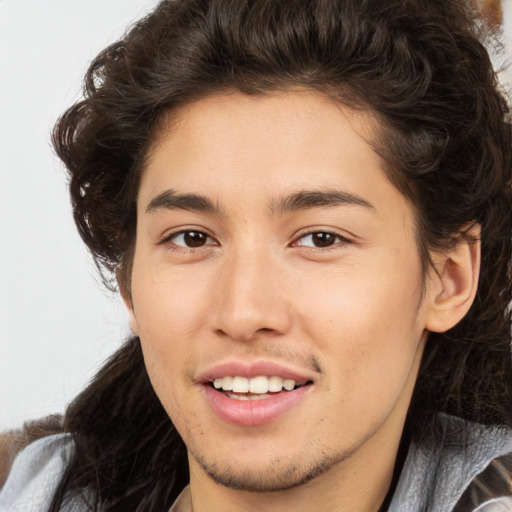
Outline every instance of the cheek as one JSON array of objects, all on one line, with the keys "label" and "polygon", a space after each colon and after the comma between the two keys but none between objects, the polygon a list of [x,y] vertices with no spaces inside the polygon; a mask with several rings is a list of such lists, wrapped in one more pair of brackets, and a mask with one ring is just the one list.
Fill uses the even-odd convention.
[{"label": "cheek", "polygon": [[336,366],[330,374],[333,379],[343,380],[342,389],[365,389],[376,386],[377,381],[391,392],[391,388],[406,378],[413,362],[423,331],[421,320],[421,292],[422,288],[421,267],[418,261],[409,257],[410,261],[406,261],[392,253],[387,257],[378,257],[379,265],[373,267],[369,261],[364,264],[360,261],[324,276],[319,274],[313,279],[303,280],[302,290],[296,292],[295,296],[304,298],[301,304],[301,327],[315,343],[317,351],[327,355],[326,364]]},{"label": "cheek", "polygon": [[[132,280],[132,296],[139,334],[154,345],[163,344],[167,346],[169,342],[191,337],[202,324],[208,308],[208,279],[194,272],[170,271],[168,265],[155,265],[150,272],[139,271],[135,265]],[[148,265],[139,265],[146,268]]]},{"label": "cheek", "polygon": [[385,260],[380,259],[380,265],[374,269],[369,265],[348,265],[327,273],[320,272],[304,276],[294,294],[300,301],[299,307],[307,319],[302,327],[313,326],[317,329],[332,329],[341,336],[347,332],[354,333],[354,339],[360,339],[362,343],[373,331],[375,339],[381,337],[377,334],[389,331],[408,331],[417,323],[422,289],[421,270],[419,265],[409,264],[408,268],[403,268],[408,263],[402,265],[400,261],[390,261],[386,264]]},{"label": "cheek", "polygon": [[[174,409],[170,403],[178,393],[172,392],[187,382],[185,370],[191,366],[194,340],[198,340],[198,331],[204,326],[206,313],[209,309],[206,301],[205,280],[175,272],[171,274],[168,269],[142,264],[136,260],[132,278],[132,298],[138,334],[140,338],[147,371],[158,396],[165,397],[163,401],[166,408]],[[151,267],[151,272],[144,270]]]},{"label": "cheek", "polygon": [[145,365],[153,388],[167,413],[180,432],[184,431],[188,420],[183,419],[194,404],[190,399],[189,386],[190,380],[186,370],[192,366],[193,352],[191,340],[194,339],[195,324],[186,305],[190,303],[182,297],[172,293],[156,291],[153,287],[152,293],[147,295],[140,294],[138,298],[140,304],[144,304],[138,317],[139,329],[139,334]]}]

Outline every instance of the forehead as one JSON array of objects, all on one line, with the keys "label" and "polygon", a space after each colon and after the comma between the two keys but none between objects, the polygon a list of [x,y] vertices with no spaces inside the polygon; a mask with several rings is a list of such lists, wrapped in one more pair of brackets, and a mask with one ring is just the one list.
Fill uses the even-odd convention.
[{"label": "forehead", "polygon": [[369,108],[361,106],[350,107],[322,93],[308,89],[299,89],[276,92],[270,92],[254,95],[249,95],[236,91],[228,91],[213,94],[174,109],[165,115],[154,138],[153,151],[168,141],[170,136],[185,138],[192,129],[195,140],[204,131],[208,131],[214,128],[216,138],[228,138],[235,132],[262,140],[266,133],[268,138],[289,134],[296,138],[301,135],[315,140],[315,132],[320,136],[318,128],[328,122],[339,123],[341,119],[367,141],[373,141],[380,124]]},{"label": "forehead", "polygon": [[165,182],[173,181],[174,186],[189,188],[193,184],[198,187],[205,187],[212,193],[222,185],[223,192],[240,179],[255,189],[267,189],[277,185],[309,188],[316,183],[324,188],[340,184],[341,170],[358,167],[357,178],[362,182],[374,179],[366,169],[385,168],[382,159],[371,147],[379,124],[368,111],[351,109],[318,93],[307,91],[297,91],[259,96],[249,96],[236,92],[215,95],[196,101],[170,113],[163,123],[148,154],[141,184],[141,195],[152,189],[165,186]]}]

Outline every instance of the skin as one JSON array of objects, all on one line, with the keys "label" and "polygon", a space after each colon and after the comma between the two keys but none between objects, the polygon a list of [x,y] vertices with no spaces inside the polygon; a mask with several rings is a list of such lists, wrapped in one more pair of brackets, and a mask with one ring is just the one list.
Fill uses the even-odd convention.
[{"label": "skin", "polygon": [[[194,512],[223,510],[377,511],[389,488],[397,451],[428,331],[447,329],[467,310],[474,294],[477,253],[466,244],[452,254],[434,258],[439,270],[424,277],[416,243],[414,209],[386,177],[381,159],[367,142],[376,128],[371,116],[339,106],[315,92],[302,91],[251,97],[236,93],[215,95],[182,108],[162,130],[147,160],[139,191],[137,232],[130,291],[123,292],[131,315],[132,330],[140,336],[147,369],[156,392],[189,449],[191,493]],[[301,401],[275,419],[262,425],[244,426],[223,421],[209,406],[200,377],[209,368],[225,361],[263,361],[273,361],[309,377],[313,381]],[[343,201],[327,199],[328,205],[312,204],[309,194],[300,207],[285,199],[306,191],[342,194]],[[209,201],[208,209],[189,202],[175,201],[179,195],[198,195]]]}]

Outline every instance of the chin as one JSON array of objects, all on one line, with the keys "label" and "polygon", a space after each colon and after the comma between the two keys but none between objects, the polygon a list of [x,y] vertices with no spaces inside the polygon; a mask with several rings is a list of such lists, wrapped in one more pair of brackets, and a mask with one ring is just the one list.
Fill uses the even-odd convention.
[{"label": "chin", "polygon": [[253,492],[271,492],[282,491],[302,485],[310,481],[329,470],[346,458],[346,453],[335,456],[324,455],[316,460],[303,461],[304,456],[285,461],[278,457],[263,464],[261,468],[247,468],[247,459],[237,465],[229,462],[209,462],[200,457],[194,457],[198,464],[211,479],[218,484],[234,490]]}]

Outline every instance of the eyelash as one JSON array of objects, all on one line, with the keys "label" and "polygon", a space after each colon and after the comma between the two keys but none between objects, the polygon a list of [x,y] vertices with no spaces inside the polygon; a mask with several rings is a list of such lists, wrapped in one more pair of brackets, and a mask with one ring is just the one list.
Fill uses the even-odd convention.
[{"label": "eyelash", "polygon": [[[187,229],[185,230],[181,230],[170,234],[163,239],[159,244],[168,244],[174,250],[200,250],[205,247],[206,243],[195,247],[193,246],[182,244],[177,244],[174,240],[180,236],[184,237],[188,235],[192,235],[195,236],[199,235],[208,241],[208,239],[213,240],[211,236],[204,232],[199,230],[191,229]],[[210,245],[219,245],[215,243],[216,244],[207,244]]]},{"label": "eyelash", "polygon": [[[351,243],[351,240],[335,232],[326,230],[316,230],[302,233],[291,245],[293,246],[304,247],[309,250],[326,252],[325,251],[337,249],[341,245],[346,245]],[[335,239],[335,240],[332,244],[324,246],[306,245],[302,245],[298,243],[300,240],[304,240],[307,237],[313,237],[316,235],[326,235]]]},{"label": "eyelash", "polygon": [[[345,245],[352,242],[348,239],[335,232],[324,230],[316,230],[303,233],[291,243],[291,247],[303,247],[309,250],[320,251],[325,251],[332,250],[339,247],[340,244]],[[200,250],[209,245],[218,245],[217,242],[208,244],[208,240],[214,240],[211,236],[204,232],[199,230],[189,229],[191,230],[182,230],[172,233],[164,238],[159,244],[166,244],[170,243],[170,247],[174,250]],[[313,237],[320,235],[335,238],[334,242],[328,245],[322,246],[299,244],[300,241],[308,237]],[[196,236],[198,235],[204,239],[205,243],[197,246],[182,244],[177,244],[174,240],[178,237],[184,237],[188,235]]]}]

